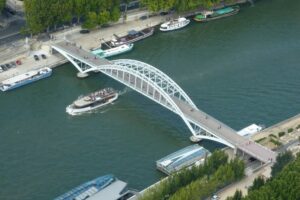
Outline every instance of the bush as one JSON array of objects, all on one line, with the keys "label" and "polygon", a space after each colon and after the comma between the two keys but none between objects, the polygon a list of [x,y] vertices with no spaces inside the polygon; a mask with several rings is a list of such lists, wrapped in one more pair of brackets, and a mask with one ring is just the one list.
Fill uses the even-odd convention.
[{"label": "bush", "polygon": [[271,142],[277,146],[280,146],[282,143],[272,138],[271,137],[270,142]]},{"label": "bush", "polygon": [[289,133],[293,132],[294,129],[293,128],[289,128],[288,130],[288,134]]},{"label": "bush", "polygon": [[277,136],[273,134],[270,134],[269,137],[277,138]]},{"label": "bush", "polygon": [[283,131],[281,132],[280,133],[279,131],[278,136],[281,137],[285,135],[285,132]]},{"label": "bush", "polygon": [[300,123],[296,128],[296,129],[300,129]]},{"label": "bush", "polygon": [[266,139],[266,137],[262,137],[264,138],[261,138],[257,140],[254,141],[258,143],[259,143],[264,140]]}]

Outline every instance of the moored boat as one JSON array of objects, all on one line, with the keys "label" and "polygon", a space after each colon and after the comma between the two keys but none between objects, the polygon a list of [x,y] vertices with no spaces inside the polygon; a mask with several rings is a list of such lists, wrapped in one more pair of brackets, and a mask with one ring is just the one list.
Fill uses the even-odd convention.
[{"label": "moored boat", "polygon": [[165,32],[167,31],[171,31],[183,28],[189,24],[190,22],[190,20],[183,17],[179,17],[178,19],[174,19],[166,22],[162,24],[161,23],[160,30],[161,31]]},{"label": "moored boat", "polygon": [[119,46],[104,50],[100,48],[98,49],[93,50],[92,53],[102,58],[105,58],[117,55],[131,51],[133,48],[134,44],[130,43],[131,44],[124,44]]},{"label": "moored boat", "polygon": [[22,86],[36,81],[50,76],[52,73],[52,69],[51,69],[47,67],[36,70],[30,71],[26,73],[19,75],[3,81],[0,84],[0,90],[5,91],[11,90]]},{"label": "moored boat", "polygon": [[116,35],[113,35],[116,37],[110,41],[103,43],[103,49],[107,48],[107,46],[110,48],[119,46],[125,44],[133,43],[146,38],[154,34],[154,29],[152,26],[151,28],[147,28],[140,31],[132,30],[128,31],[128,33],[126,36],[120,37]]},{"label": "moored boat", "polygon": [[225,17],[234,15],[238,13],[240,9],[239,6],[235,6],[231,7],[227,7],[211,11],[205,11],[201,12],[201,14],[195,16],[194,19],[195,21],[200,22],[204,22],[213,20],[218,19]]},{"label": "moored boat", "polygon": [[107,175],[103,176],[102,176],[95,179],[82,184],[60,196],[54,199],[55,200],[97,200],[101,199],[110,200],[125,200],[135,195],[136,193],[135,191],[127,189],[127,183],[117,179],[116,177],[110,174]]},{"label": "moored boat", "polygon": [[110,88],[104,88],[104,89],[91,93],[85,96],[81,96],[70,105],[66,107],[66,112],[71,115],[77,115],[82,113],[91,111],[109,104],[116,100],[118,98],[118,94],[114,89]]}]

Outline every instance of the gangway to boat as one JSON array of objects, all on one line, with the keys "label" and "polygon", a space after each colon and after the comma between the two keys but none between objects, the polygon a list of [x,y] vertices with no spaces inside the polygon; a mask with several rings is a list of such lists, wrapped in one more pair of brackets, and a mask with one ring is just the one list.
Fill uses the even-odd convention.
[{"label": "gangway to boat", "polygon": [[218,120],[199,109],[181,87],[167,75],[158,69],[146,63],[140,61],[128,59],[122,59],[109,61],[103,58],[99,58],[95,56],[90,52],[73,43],[71,44],[67,42],[61,42],[52,45],[52,48],[60,53],[64,56],[82,73],[86,73],[94,71],[99,71],[108,76],[131,88],[136,91],[171,111],[180,116],[183,121],[191,132],[195,138],[212,140],[226,145],[237,150],[241,151],[265,163],[273,162],[276,158],[276,153],[251,140],[251,139],[242,137],[234,130]]}]

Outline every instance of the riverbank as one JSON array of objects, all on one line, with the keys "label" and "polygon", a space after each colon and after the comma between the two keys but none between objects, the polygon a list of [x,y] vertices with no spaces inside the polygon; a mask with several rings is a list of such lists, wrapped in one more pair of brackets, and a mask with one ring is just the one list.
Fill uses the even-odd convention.
[{"label": "riverbank", "polygon": [[[141,11],[129,13],[126,23],[122,23],[122,19],[106,28],[102,28],[91,31],[89,34],[80,34],[81,27],[79,26],[72,27],[63,31],[54,33],[49,37],[52,39],[44,42],[35,40],[29,41],[20,41],[15,43],[16,47],[3,47],[4,50],[0,52],[0,65],[20,60],[22,64],[17,66],[17,67],[4,72],[0,73],[0,82],[7,79],[20,74],[26,73],[26,72],[44,67],[54,68],[68,62],[65,58],[57,54],[52,54],[52,50],[51,45],[52,45],[66,39],[75,42],[83,48],[88,50],[96,48],[100,46],[102,40],[109,41],[116,35],[121,37],[127,35],[128,31],[133,30],[139,31],[148,27],[153,27],[158,25],[177,15],[178,14],[171,14],[163,16],[158,15],[150,17],[144,20],[140,20],[140,16],[148,16],[152,14],[147,11],[139,10]],[[45,54],[48,58],[45,60],[35,61],[32,55],[40,55]],[[184,13],[183,16],[189,17],[198,13],[203,9],[193,11]],[[246,0],[238,0],[233,4],[243,4],[249,1]],[[217,8],[232,5],[233,3],[229,4],[221,4],[214,7]]]},{"label": "riverbank", "polygon": [[[252,136],[252,139],[267,147],[271,149],[277,150],[281,147],[286,145],[285,149],[286,149],[291,145],[295,143],[300,142],[300,114],[299,114],[295,116],[278,123],[265,129],[260,132],[259,132]],[[297,151],[297,147],[293,150]]]}]

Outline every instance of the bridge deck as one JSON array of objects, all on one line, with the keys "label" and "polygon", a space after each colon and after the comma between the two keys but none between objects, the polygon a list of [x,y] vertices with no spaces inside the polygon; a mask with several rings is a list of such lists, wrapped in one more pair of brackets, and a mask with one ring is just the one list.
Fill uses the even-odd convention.
[{"label": "bridge deck", "polygon": [[187,118],[191,121],[199,125],[207,130],[208,132],[213,133],[217,136],[227,141],[239,149],[248,154],[264,162],[270,162],[272,158],[274,162],[276,158],[276,153],[268,149],[257,143],[239,135],[236,131],[214,118],[200,110],[195,110],[189,105],[179,100],[180,99],[172,98],[179,107]]},{"label": "bridge deck", "polygon": [[110,61],[106,59],[100,58],[96,56],[90,52],[81,48],[75,45],[77,44],[64,41],[53,45],[53,46],[58,48],[64,51],[68,54],[77,59],[80,60],[86,64],[91,66],[94,67],[98,67],[102,65],[107,65],[112,63]]}]

